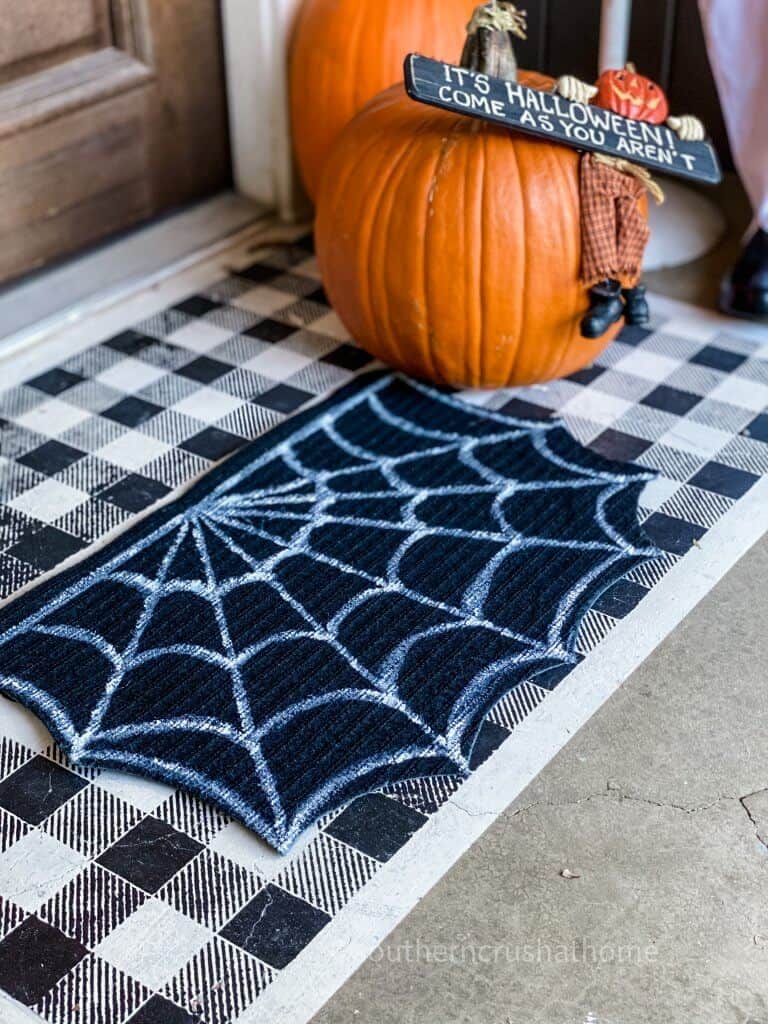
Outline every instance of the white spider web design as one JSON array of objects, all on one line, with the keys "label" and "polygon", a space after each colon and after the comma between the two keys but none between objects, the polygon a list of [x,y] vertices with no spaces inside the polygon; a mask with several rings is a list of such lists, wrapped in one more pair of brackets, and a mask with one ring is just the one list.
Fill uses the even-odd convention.
[{"label": "white spider web design", "polygon": [[[385,374],[314,410],[272,447],[242,453],[189,496],[153,517],[151,524],[83,565],[11,606],[0,618],[0,686],[40,714],[76,763],[117,766],[186,786],[237,817],[283,851],[312,820],[361,793],[408,776],[469,772],[472,747],[485,714],[514,685],[552,668],[577,662],[572,640],[580,617],[599,592],[633,566],[657,554],[634,525],[637,495],[652,474],[616,465],[581,450],[557,423],[529,423],[468,405],[412,382]],[[572,510],[543,520],[538,533],[525,506]],[[543,609],[534,596],[548,583]]]}]

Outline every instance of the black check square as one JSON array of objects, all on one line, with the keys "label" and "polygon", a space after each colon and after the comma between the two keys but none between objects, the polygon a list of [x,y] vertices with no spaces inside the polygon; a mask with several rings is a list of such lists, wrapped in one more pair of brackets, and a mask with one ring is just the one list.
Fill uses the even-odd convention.
[{"label": "black check square", "polygon": [[281,384],[253,398],[254,403],[281,413],[288,414],[293,412],[310,399],[314,397],[312,393],[285,384]]},{"label": "black check square", "polygon": [[509,731],[502,726],[490,720],[485,720],[482,725],[476,739],[472,752],[470,762],[470,770],[474,771],[478,768],[497,750],[510,735]]},{"label": "black check square", "polygon": [[204,848],[202,844],[157,818],[148,816],[123,836],[97,859],[98,863],[138,888],[150,893],[155,893],[174,875]]},{"label": "black check square", "polygon": [[690,361],[694,364],[701,365],[727,373],[731,373],[746,361],[747,356],[712,345],[707,345],[694,355]]},{"label": "black check square", "polygon": [[29,452],[19,457],[17,461],[39,472],[50,476],[65,470],[86,456],[85,452],[56,440],[50,440]]},{"label": "black check square", "polygon": [[211,461],[218,461],[244,444],[246,439],[217,427],[209,426],[183,442],[180,447],[189,452]]},{"label": "black check square", "polygon": [[37,826],[88,784],[87,780],[38,754],[0,783],[0,806],[30,824]]},{"label": "black check square", "polygon": [[768,444],[768,413],[762,413],[751,421],[743,431],[744,435],[751,439],[763,442]]},{"label": "black check square", "polygon": [[41,572],[48,571],[85,547],[85,542],[54,526],[46,525],[40,529],[26,535],[18,542],[8,549],[8,554],[21,561],[30,564]]},{"label": "black check square", "polygon": [[266,318],[247,330],[243,332],[244,335],[267,343],[276,343],[284,340],[296,332],[299,328],[270,318]]},{"label": "black check square", "polygon": [[387,862],[427,820],[422,814],[381,794],[373,793],[355,800],[324,829],[327,833],[381,862]]},{"label": "black check square", "polygon": [[171,488],[158,481],[140,474],[131,473],[116,482],[98,493],[99,498],[129,512],[137,513],[160,500],[170,492]]},{"label": "black check square", "polygon": [[200,1024],[200,1018],[196,1013],[194,1016],[162,996],[154,994],[130,1019],[129,1024]]},{"label": "black check square", "polygon": [[643,525],[645,532],[656,545],[663,550],[676,555],[685,555],[693,545],[702,538],[707,531],[704,527],[673,517],[661,512],[655,512],[647,519]]},{"label": "black check square", "polygon": [[0,987],[13,998],[30,1007],[76,966],[87,954],[86,948],[58,930],[34,917],[29,917],[0,942]]},{"label": "black check square", "polygon": [[622,579],[607,590],[593,606],[594,611],[599,611],[616,619],[624,618],[631,612],[648,593],[648,589],[628,579]]},{"label": "black check square", "polygon": [[629,462],[637,459],[652,446],[652,442],[626,433],[609,428],[589,443],[590,449],[612,460]]},{"label": "black check square", "polygon": [[315,303],[323,304],[330,307],[330,302],[324,288],[322,286],[305,295],[304,298]]},{"label": "black check square", "polygon": [[342,344],[331,352],[321,358],[321,362],[327,363],[337,367],[351,371],[356,371],[369,364],[373,361],[373,357],[362,349],[350,344]]},{"label": "black check square", "polygon": [[222,377],[233,369],[232,365],[220,361],[206,356],[200,356],[176,371],[179,375],[206,385]]},{"label": "black check square", "polygon": [[214,310],[220,308],[220,303],[216,302],[205,296],[199,295],[194,295],[179,303],[172,307],[175,311],[197,317],[201,317]]},{"label": "black check square", "polygon": [[665,385],[660,385],[640,400],[642,404],[648,406],[683,417],[702,401],[701,396]]},{"label": "black check square", "polygon": [[653,334],[652,329],[632,325],[628,325],[623,327],[618,336],[617,340],[625,344],[636,346],[640,344]]},{"label": "black check square", "polygon": [[756,475],[713,461],[702,467],[690,481],[691,484],[702,489],[720,494],[730,498],[737,499],[745,495],[759,479]]},{"label": "black check square", "polygon": [[568,376],[567,380],[584,386],[588,386],[606,372],[606,368],[601,366],[594,365],[587,367]]},{"label": "black check square", "polygon": [[282,274],[283,270],[279,269],[260,263],[256,263],[244,269],[236,271],[237,276],[241,278],[245,278],[257,284],[263,284],[273,280]]},{"label": "black check square", "polygon": [[156,343],[154,338],[135,330],[130,329],[123,332],[109,339],[103,343],[104,346],[127,356],[135,356]]},{"label": "black check square", "polygon": [[105,410],[100,414],[106,418],[130,428],[135,428],[151,419],[163,411],[162,407],[136,396],[128,396]]},{"label": "black check square", "polygon": [[286,967],[314,938],[331,919],[329,915],[296,896],[288,893],[270,883],[220,932],[222,936],[271,966],[280,969]]},{"label": "black check square", "polygon": [[26,382],[28,386],[33,387],[51,396],[57,396],[77,384],[81,383],[85,378],[80,375],[61,368],[55,368]]},{"label": "black check square", "polygon": [[500,411],[510,416],[523,420],[541,421],[550,420],[552,417],[552,410],[519,398],[512,398],[502,406]]}]

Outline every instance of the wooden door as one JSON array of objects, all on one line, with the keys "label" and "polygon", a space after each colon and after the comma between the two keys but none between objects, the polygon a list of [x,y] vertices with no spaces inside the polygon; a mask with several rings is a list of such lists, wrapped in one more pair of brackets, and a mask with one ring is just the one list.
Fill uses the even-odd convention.
[{"label": "wooden door", "polygon": [[44,265],[166,209],[216,191],[229,182],[230,175],[219,0],[0,0],[0,283]]}]

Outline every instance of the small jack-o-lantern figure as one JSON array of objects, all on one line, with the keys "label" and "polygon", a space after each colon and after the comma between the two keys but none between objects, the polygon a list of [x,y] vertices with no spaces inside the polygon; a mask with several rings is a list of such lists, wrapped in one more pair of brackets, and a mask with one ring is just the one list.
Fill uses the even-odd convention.
[{"label": "small jack-o-lantern figure", "polygon": [[[600,337],[623,316],[628,325],[648,326],[650,315],[644,287],[638,283],[650,231],[638,205],[647,191],[659,202],[663,202],[663,192],[647,170],[623,159],[595,153],[583,155],[581,169],[582,282],[589,290],[590,306],[581,324],[582,336],[592,339]],[[669,117],[669,102],[660,86],[637,73],[633,65],[627,64],[624,69],[605,71],[594,86],[570,76],[559,78],[555,91],[570,101],[584,104],[593,103],[626,117],[654,124],[666,124],[684,140],[701,141],[705,134],[703,124],[693,116]]]},{"label": "small jack-o-lantern figure", "polygon": [[664,124],[669,114],[669,105],[665,94],[661,87],[648,78],[637,73],[633,64],[628,64],[622,70],[606,70],[597,81],[597,93],[594,101],[596,105],[631,119],[639,120],[654,124]]}]

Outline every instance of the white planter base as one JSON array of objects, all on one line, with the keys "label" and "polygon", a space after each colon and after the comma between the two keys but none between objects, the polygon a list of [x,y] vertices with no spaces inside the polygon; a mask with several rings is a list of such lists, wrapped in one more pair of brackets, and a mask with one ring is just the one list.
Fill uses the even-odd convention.
[{"label": "white planter base", "polygon": [[701,193],[670,179],[664,179],[662,183],[666,196],[664,204],[659,206],[649,199],[650,205],[649,214],[652,234],[644,261],[644,270],[650,271],[679,266],[698,259],[714,249],[723,237],[727,226],[724,215],[712,201]]}]

